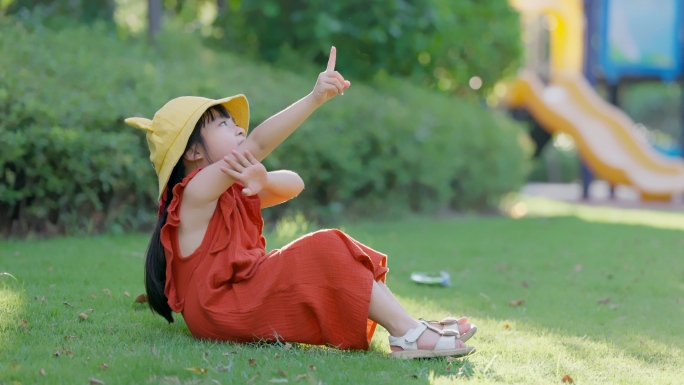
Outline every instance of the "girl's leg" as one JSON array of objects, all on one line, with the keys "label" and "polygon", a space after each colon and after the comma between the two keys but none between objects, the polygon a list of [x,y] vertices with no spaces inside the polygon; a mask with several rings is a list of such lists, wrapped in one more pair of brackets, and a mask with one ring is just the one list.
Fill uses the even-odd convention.
[{"label": "girl's leg", "polygon": [[[409,329],[417,327],[420,323],[410,316],[406,312],[396,299],[386,287],[383,289],[384,284],[374,281],[373,286],[369,311],[369,318],[383,326],[393,336],[401,336],[407,333]],[[433,349],[438,340],[440,335],[433,331],[428,329],[417,339],[418,349]],[[456,340],[456,348],[460,348],[466,345],[459,340]],[[391,346],[393,352],[402,348]]]}]

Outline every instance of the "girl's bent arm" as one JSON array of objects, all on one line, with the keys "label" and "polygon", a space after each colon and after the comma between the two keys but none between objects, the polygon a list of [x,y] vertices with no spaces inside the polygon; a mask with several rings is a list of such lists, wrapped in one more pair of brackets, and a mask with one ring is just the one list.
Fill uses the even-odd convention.
[{"label": "girl's bent arm", "polygon": [[268,182],[258,194],[261,201],[261,209],[279,204],[289,200],[297,196],[304,188],[304,183],[300,176],[293,171],[283,170],[268,172]]}]

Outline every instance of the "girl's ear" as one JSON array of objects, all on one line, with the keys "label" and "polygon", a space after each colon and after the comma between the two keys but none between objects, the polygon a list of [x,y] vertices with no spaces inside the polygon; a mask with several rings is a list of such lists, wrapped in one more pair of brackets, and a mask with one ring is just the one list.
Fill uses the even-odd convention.
[{"label": "girl's ear", "polygon": [[185,152],[183,156],[187,161],[192,162],[196,162],[201,160],[204,159],[204,155],[200,149],[197,145],[196,145],[190,148]]}]

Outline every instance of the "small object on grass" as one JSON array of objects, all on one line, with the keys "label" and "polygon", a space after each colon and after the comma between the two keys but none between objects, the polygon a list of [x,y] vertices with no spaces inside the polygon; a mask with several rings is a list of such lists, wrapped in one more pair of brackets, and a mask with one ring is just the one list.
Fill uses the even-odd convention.
[{"label": "small object on grass", "polygon": [[450,275],[445,271],[440,271],[439,273],[431,272],[415,272],[411,274],[411,280],[417,283],[422,284],[430,285],[447,287],[451,285],[450,279]]}]

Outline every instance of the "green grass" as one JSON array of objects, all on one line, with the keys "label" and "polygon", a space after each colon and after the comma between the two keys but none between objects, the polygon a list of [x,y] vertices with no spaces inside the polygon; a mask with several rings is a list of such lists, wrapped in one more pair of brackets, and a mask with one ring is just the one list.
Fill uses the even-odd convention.
[{"label": "green grass", "polygon": [[[524,199],[528,216],[518,220],[502,217],[417,218],[393,223],[363,223],[344,226],[353,237],[389,254],[388,284],[413,315],[437,319],[449,315],[469,315],[480,331],[470,342],[479,352],[463,360],[398,361],[388,358],[387,332],[379,328],[369,352],[350,352],[300,345],[242,345],[194,341],[179,316],[173,326],[141,307],[134,306],[134,298],[143,292],[142,264],[147,235],[109,236],[0,242],[0,269],[17,277],[0,276],[0,384],[85,383],[92,377],[109,384],[204,383],[208,384],[271,383],[277,381],[300,384],[443,384],[467,380],[471,383],[559,384],[566,373],[578,384],[673,384],[682,382],[684,355],[684,214],[599,208],[586,208],[537,199]],[[408,279],[410,272],[442,270],[451,273],[453,286],[446,288],[416,286]],[[283,244],[290,235],[305,226],[299,221],[268,237],[272,248]],[[185,370],[194,367],[208,369],[206,375]],[[511,300],[525,300],[521,307],[508,306]],[[85,321],[78,318],[83,311],[90,315]],[[596,302],[610,297],[609,304]]]}]

